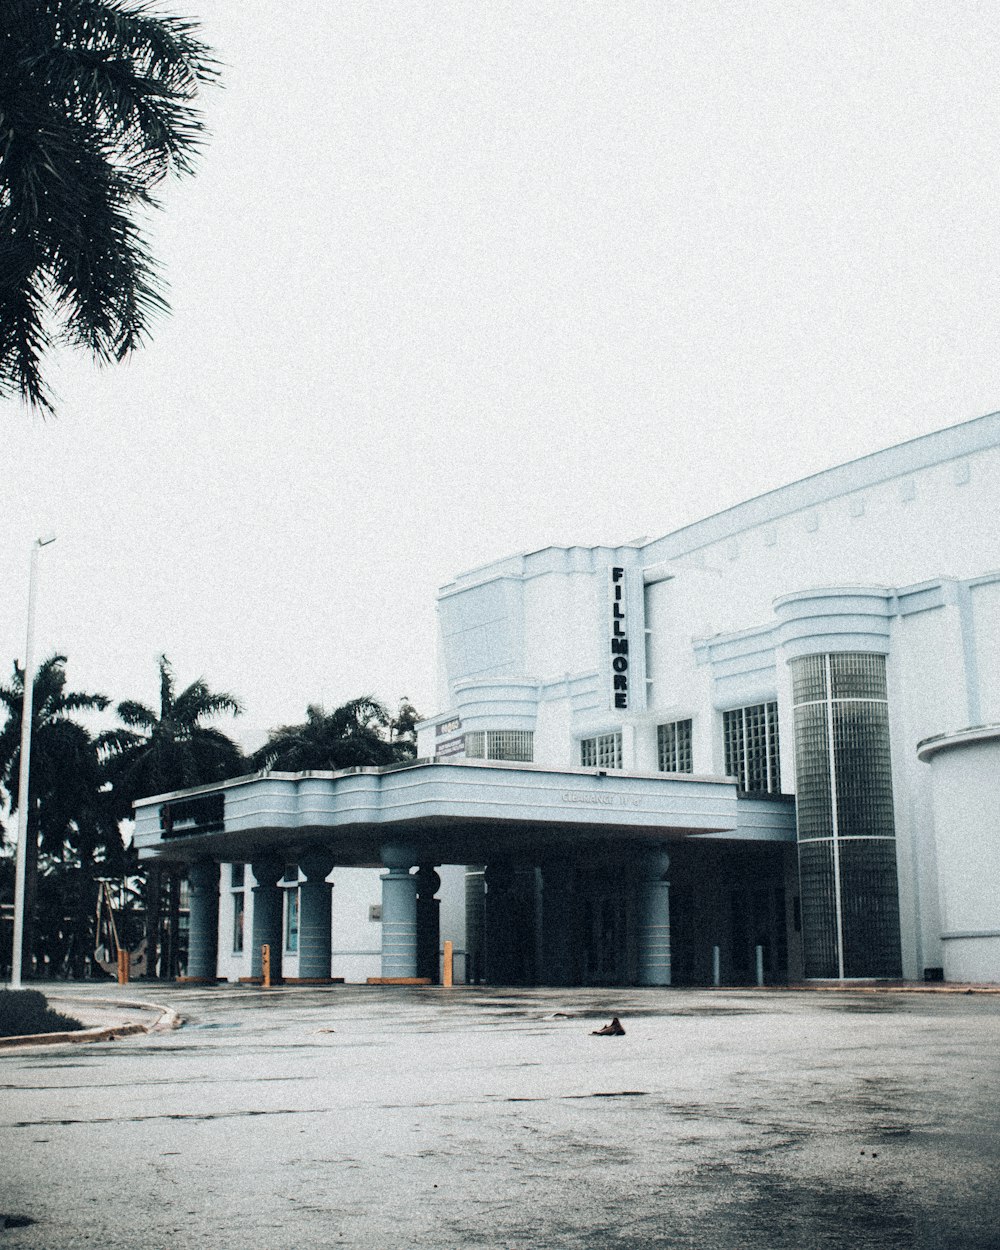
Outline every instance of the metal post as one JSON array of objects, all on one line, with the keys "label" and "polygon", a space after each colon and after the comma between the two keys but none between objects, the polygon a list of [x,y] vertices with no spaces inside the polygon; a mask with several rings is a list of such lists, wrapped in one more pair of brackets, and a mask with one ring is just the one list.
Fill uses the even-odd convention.
[{"label": "metal post", "polygon": [[36,587],[37,555],[39,550],[55,541],[55,535],[35,539],[31,549],[21,728],[18,811],[18,834],[16,858],[11,979],[11,989],[20,989],[22,984],[23,937],[25,917],[26,865],[30,802],[29,792],[31,735],[33,716],[34,659],[33,645]]},{"label": "metal post", "polygon": [[443,966],[442,985],[447,988],[453,987],[453,942],[450,940],[445,940],[443,948]]},{"label": "metal post", "polygon": [[755,947],[756,969],[756,983],[759,987],[764,985],[764,969],[763,948],[762,944]]},{"label": "metal post", "polygon": [[720,948],[717,944],[712,947],[712,984],[717,988],[720,984]]}]

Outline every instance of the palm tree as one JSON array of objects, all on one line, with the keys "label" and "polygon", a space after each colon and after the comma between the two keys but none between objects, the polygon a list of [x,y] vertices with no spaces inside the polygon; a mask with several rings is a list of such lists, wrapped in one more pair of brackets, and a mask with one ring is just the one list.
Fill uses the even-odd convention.
[{"label": "palm tree", "polygon": [[384,706],[369,695],[348,702],[328,713],[319,704],[308,705],[305,723],[280,727],[270,731],[267,743],[252,755],[255,767],[287,771],[332,770],[353,767],[390,764],[409,757],[413,752],[403,743],[394,743],[386,740],[391,718]]},{"label": "palm tree", "polygon": [[123,817],[130,814],[133,801],[140,798],[230,778],[245,770],[245,761],[241,748],[225,732],[202,723],[221,714],[239,715],[243,707],[232,694],[212,692],[201,677],[177,694],[172,666],[165,655],[159,658],[160,692],[159,712],[138,701],[121,701],[117,706],[117,715],[127,728],[108,731],[100,737],[107,769]]},{"label": "palm tree", "polygon": [[[121,818],[129,816],[135,799],[231,778],[246,770],[246,761],[240,746],[220,729],[202,723],[222,714],[239,714],[243,707],[232,694],[213,692],[201,677],[177,693],[172,666],[164,655],[159,658],[160,690],[159,712],[140,702],[126,701],[117,704],[117,714],[126,727],[105,732],[100,739],[106,774],[112,784],[116,814]],[[161,901],[161,875],[158,865],[151,865],[146,882],[147,950],[150,973],[155,973],[159,940]],[[179,888],[176,877],[168,876],[169,957],[165,959],[165,975],[170,975],[176,962]]]},{"label": "palm tree", "polygon": [[146,0],[4,0],[0,8],[0,230],[0,394],[18,394],[41,410],[53,410],[40,370],[42,357],[55,341],[54,326],[61,323],[61,340],[89,350],[98,361],[122,360],[147,338],[152,317],[166,308],[157,270],[136,217],[154,203],[152,191],[168,172],[190,173],[204,127],[194,103],[199,84],[215,80],[216,66],[191,21],[154,14]]},{"label": "palm tree", "polygon": [[[120,850],[120,837],[100,766],[98,740],[74,718],[77,713],[105,709],[110,701],[103,695],[66,691],[65,656],[53,655],[38,667],[34,681],[32,704],[32,743],[29,780],[28,838],[25,853],[25,909],[22,976],[29,975],[34,946],[39,847],[61,858],[68,847],[90,869],[101,852]],[[12,681],[0,687],[0,705],[7,714],[0,732],[0,790],[13,810],[19,806],[20,733],[24,692],[24,671],[15,661]],[[89,905],[83,902],[77,916],[89,914]]]}]

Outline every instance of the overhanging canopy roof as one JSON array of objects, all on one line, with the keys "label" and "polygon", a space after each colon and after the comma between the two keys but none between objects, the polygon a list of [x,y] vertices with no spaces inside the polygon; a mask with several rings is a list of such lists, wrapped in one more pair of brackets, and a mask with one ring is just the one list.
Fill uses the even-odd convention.
[{"label": "overhanging canopy roof", "polygon": [[587,769],[553,770],[534,765],[463,761],[416,761],[402,765],[331,772],[263,773],[138,801],[134,841],[142,860],[189,862],[202,857],[240,862],[271,854],[289,859],[322,849],[342,866],[379,865],[382,844],[405,842],[419,851],[415,862],[452,863],[487,862],[501,855],[562,852],[590,843],[623,841],[644,842],[710,837],[747,841],[794,841],[794,803],[790,798],[741,795],[732,779],[674,774],[649,775]]}]

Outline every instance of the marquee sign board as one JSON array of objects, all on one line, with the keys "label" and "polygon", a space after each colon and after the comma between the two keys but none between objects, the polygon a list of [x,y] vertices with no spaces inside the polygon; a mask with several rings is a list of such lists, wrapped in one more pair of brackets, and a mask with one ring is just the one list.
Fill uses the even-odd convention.
[{"label": "marquee sign board", "polygon": [[629,709],[629,645],[626,603],[626,573],[623,567],[613,565],[610,569],[611,624],[610,650],[611,654],[611,706],[616,709]]}]

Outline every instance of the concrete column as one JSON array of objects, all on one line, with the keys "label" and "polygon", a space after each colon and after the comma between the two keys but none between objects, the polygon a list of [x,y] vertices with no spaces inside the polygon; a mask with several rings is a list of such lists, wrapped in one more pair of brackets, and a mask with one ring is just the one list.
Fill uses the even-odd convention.
[{"label": "concrete column", "polygon": [[299,885],[300,901],[299,930],[299,963],[298,980],[329,980],[331,973],[331,906],[333,885],[324,879],[333,869],[333,857],[322,853],[313,853],[299,858],[299,868],[307,879]]},{"label": "concrete column", "polygon": [[661,845],[648,852],[643,863],[640,885],[639,904],[638,981],[640,985],[661,986],[671,985],[671,956],[668,871],[670,861],[665,846]]},{"label": "concrete column", "polygon": [[567,986],[577,983],[574,946],[576,901],[573,893],[575,870],[569,859],[546,861],[542,866],[542,964],[540,982],[554,986]]},{"label": "concrete column", "polygon": [[537,978],[535,928],[535,866],[513,861],[493,861],[486,867],[485,930],[485,953],[486,983],[493,985],[533,985]]},{"label": "concrete column", "polygon": [[465,890],[466,943],[466,984],[482,984],[485,979],[485,865],[466,865]]},{"label": "concrete column", "polygon": [[251,866],[254,878],[251,950],[251,977],[258,978],[262,976],[261,946],[267,943],[270,947],[270,963],[272,980],[279,980],[283,942],[282,924],[283,918],[283,892],[276,884],[283,875],[284,861],[271,857],[252,862]]},{"label": "concrete column", "polygon": [[430,978],[433,984],[439,983],[440,919],[440,900],[434,896],[441,885],[441,880],[433,865],[426,864],[420,866],[415,878],[417,894],[416,905],[417,939],[417,976]]},{"label": "concrete column", "polygon": [[188,956],[186,978],[216,982],[217,978],[219,897],[220,868],[217,862],[200,859],[192,864],[188,872],[189,892],[189,915]]},{"label": "concrete column", "polygon": [[404,845],[393,844],[382,847],[382,861],[388,871],[382,878],[382,945],[381,974],[383,978],[413,978],[417,976],[417,916],[416,879],[410,875],[410,869],[417,857],[413,849]]}]

